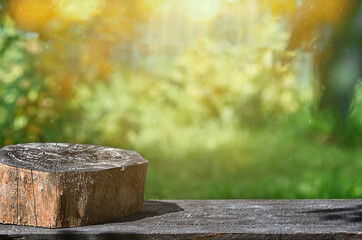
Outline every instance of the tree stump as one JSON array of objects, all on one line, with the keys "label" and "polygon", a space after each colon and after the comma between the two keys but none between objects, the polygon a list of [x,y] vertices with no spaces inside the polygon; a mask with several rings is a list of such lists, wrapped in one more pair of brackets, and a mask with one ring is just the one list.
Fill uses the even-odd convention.
[{"label": "tree stump", "polygon": [[55,143],[31,143],[8,146],[0,149],[0,223],[36,226],[52,228],[83,226],[102,222],[126,216],[140,211],[142,207],[144,187],[147,167],[148,162],[137,153],[133,151],[90,145]]}]

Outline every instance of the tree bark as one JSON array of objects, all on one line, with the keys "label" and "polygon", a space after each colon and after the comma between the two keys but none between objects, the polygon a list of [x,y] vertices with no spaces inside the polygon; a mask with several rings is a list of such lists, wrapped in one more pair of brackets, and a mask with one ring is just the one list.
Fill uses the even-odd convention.
[{"label": "tree bark", "polygon": [[46,143],[31,143],[3,147],[0,151],[0,222],[10,224],[26,225],[53,228],[83,226],[103,222],[135,213],[140,211],[142,206],[146,171],[148,162],[135,152],[126,150],[89,145]]}]

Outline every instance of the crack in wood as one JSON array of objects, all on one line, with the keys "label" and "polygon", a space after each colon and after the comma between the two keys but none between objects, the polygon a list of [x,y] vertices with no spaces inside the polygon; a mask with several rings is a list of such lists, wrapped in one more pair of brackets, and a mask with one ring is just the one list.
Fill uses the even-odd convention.
[{"label": "crack in wood", "polygon": [[55,163],[58,163],[56,171],[58,172],[79,171],[96,171],[114,168],[120,168],[128,165],[137,164],[141,159],[137,156],[135,152],[121,149],[111,148],[100,146],[76,144],[32,143],[27,144],[13,145],[2,148],[0,152],[0,162],[9,166],[31,169],[38,171],[55,172]]},{"label": "crack in wood", "polygon": [[17,213],[16,222],[18,225],[19,221],[19,179],[18,172],[18,168],[16,168],[16,174],[17,190]]},{"label": "crack in wood", "polygon": [[34,208],[34,212],[35,222],[36,226],[38,226],[37,219],[36,202],[35,197],[34,184],[33,171],[31,168],[31,174],[32,186],[33,194]]},{"label": "crack in wood", "polygon": [[[58,196],[58,182],[57,175],[56,166],[55,168],[55,196]],[[58,222],[59,215],[57,214],[56,213],[55,223],[55,227]],[[56,210],[59,211],[59,209]]]}]

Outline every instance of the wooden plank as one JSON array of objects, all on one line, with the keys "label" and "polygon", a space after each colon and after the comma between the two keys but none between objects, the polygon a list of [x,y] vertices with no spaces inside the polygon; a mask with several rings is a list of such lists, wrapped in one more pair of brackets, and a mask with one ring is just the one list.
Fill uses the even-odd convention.
[{"label": "wooden plank", "polygon": [[104,224],[66,229],[46,229],[20,226],[0,225],[0,235],[9,239],[21,238],[26,239],[129,239],[211,239],[284,239],[309,240],[324,239],[345,240],[349,239],[353,240],[362,239],[362,200],[200,200],[178,200],[174,201],[144,201],[142,212],[110,222]]},{"label": "wooden plank", "polygon": [[147,167],[147,162],[136,152],[120,149],[89,145],[49,143],[31,143],[3,147],[0,152],[0,223],[15,224],[53,228],[83,226],[102,222],[139,212],[142,207],[144,187]]}]

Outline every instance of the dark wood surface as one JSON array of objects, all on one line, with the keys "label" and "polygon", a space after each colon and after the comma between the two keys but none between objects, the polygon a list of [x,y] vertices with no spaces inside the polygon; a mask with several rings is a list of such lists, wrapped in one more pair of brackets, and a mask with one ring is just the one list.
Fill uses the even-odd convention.
[{"label": "dark wood surface", "polygon": [[49,229],[8,225],[0,225],[0,239],[104,239],[251,239],[309,239],[334,239],[338,240],[355,239],[362,239],[362,200],[206,200],[202,201],[194,200],[178,200],[174,201],[144,201],[142,212],[107,223],[91,226],[61,229]]},{"label": "dark wood surface", "polygon": [[22,144],[6,146],[0,150],[0,163],[19,168],[50,172],[91,171],[96,171],[114,168],[120,168],[135,164],[145,163],[146,161],[137,153],[133,151],[107,147],[81,144],[55,143],[28,143],[26,144]]}]

